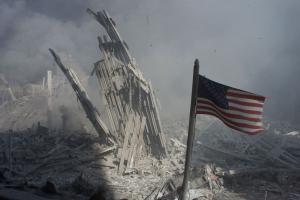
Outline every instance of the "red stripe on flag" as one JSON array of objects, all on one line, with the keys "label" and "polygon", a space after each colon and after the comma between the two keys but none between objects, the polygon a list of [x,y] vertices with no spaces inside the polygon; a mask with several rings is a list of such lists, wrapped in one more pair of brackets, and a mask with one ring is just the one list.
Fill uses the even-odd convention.
[{"label": "red stripe on flag", "polygon": [[[242,112],[248,114],[262,115],[262,112],[261,111],[249,110],[238,108],[237,108],[233,106],[229,106],[229,109],[227,110],[233,110]],[[197,101],[197,103],[205,103],[208,101],[203,100],[200,98],[198,98]],[[210,105],[215,105],[214,103],[210,102]]]},{"label": "red stripe on flag", "polygon": [[[261,119],[260,118],[256,118],[246,117],[241,115],[235,114],[227,113],[221,110],[217,107],[211,103],[207,102],[206,103],[207,104],[213,107],[215,111],[219,111],[220,113],[226,117],[231,118],[233,118],[245,120],[253,122],[261,122]],[[203,103],[202,103],[197,105],[197,108],[204,108],[208,109],[209,107],[204,105],[200,105],[203,104],[205,103]]]},{"label": "red stripe on flag", "polygon": [[236,97],[248,99],[257,100],[263,102],[265,101],[265,97],[261,96],[253,95],[250,94],[252,93],[246,94],[238,94],[233,92],[227,91],[227,94],[226,95],[234,97]]},{"label": "red stripe on flag", "polygon": [[[213,111],[211,112],[214,112],[217,116],[218,114],[218,118],[222,118],[223,119],[229,123],[234,125],[238,127],[245,128],[256,129],[260,129],[263,127],[261,126],[257,126],[244,123],[236,122],[233,121],[229,119],[224,117],[220,114],[219,113],[214,111],[214,110],[210,108],[208,109]],[[197,114],[199,114],[201,113],[197,113],[199,112],[197,111],[196,110]]]},{"label": "red stripe on flag", "polygon": [[209,112],[200,111],[196,113],[199,114],[205,114],[217,117],[219,119],[225,124],[229,127],[231,128],[247,134],[250,135],[255,135],[259,133],[260,132],[264,131],[265,130],[261,127],[259,130],[253,131],[247,131],[241,128],[239,128],[230,124],[224,120],[225,119],[219,117],[217,114]]}]

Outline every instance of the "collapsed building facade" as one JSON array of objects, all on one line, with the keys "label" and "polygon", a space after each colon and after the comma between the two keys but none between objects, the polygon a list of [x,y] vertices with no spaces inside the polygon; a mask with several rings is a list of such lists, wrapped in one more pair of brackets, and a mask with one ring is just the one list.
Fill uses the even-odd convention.
[{"label": "collapsed building facade", "polygon": [[[104,35],[103,40],[99,36],[99,47],[104,58],[96,63],[94,69],[100,84],[102,96],[105,103],[113,132],[117,137],[119,132],[123,132],[121,138],[119,137],[120,142],[127,143],[125,139],[127,133],[123,131],[133,119],[134,123],[133,129],[140,129],[136,126],[140,125],[141,135],[144,139],[146,144],[152,147],[146,151],[158,157],[165,156],[166,154],[166,146],[158,110],[156,103],[156,98],[151,83],[146,81],[143,76],[134,59],[130,54],[127,45],[121,38],[116,29],[112,20],[105,11],[96,14],[89,10],[89,12],[93,14],[99,23],[104,27],[108,34],[111,41],[108,41]],[[134,135],[139,135],[139,133],[134,133]],[[131,141],[132,143],[136,143],[135,141]]]},{"label": "collapsed building facade", "polygon": [[104,137],[119,147],[118,156],[120,160],[119,169],[119,173],[123,173],[127,166],[131,168],[135,166],[136,158],[144,156],[153,156],[157,158],[161,158],[166,157],[167,153],[166,142],[164,134],[162,130],[161,122],[157,105],[157,100],[150,82],[146,81],[134,59],[130,54],[127,44],[122,39],[115,26],[115,23],[106,11],[96,13],[89,9],[87,10],[105,29],[110,39],[109,41],[106,36],[98,37],[99,47],[102,57],[102,59],[94,64],[94,68],[92,74],[96,74],[100,87],[101,94],[109,122],[110,129],[102,120],[99,113],[91,102],[75,72],[67,67],[65,67],[56,53],[50,49],[50,51],[54,57],[56,62],[70,82],[88,117],[101,137]]}]

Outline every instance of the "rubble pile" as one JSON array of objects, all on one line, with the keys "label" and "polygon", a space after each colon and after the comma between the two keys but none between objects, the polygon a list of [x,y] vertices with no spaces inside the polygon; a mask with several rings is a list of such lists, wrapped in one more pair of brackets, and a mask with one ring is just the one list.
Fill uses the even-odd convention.
[{"label": "rubble pile", "polygon": [[[99,135],[83,132],[53,131],[37,123],[29,128],[22,131],[5,132],[1,133],[1,172],[4,178],[1,182],[0,195],[12,185],[12,189],[48,198],[48,194],[41,189],[49,182],[53,184],[58,194],[51,199],[88,199],[99,191],[108,199],[176,199],[180,190],[184,165],[185,145],[177,138],[180,134],[184,134],[183,138],[187,137],[185,131],[187,124],[185,120],[175,120],[165,122],[164,131],[167,135],[168,157],[160,160],[150,156],[139,159],[135,167],[126,169],[122,175],[118,173],[119,160],[116,147],[101,143]],[[299,188],[299,169],[284,165],[254,144],[255,138],[242,135],[223,127],[222,124],[212,118],[201,117],[198,121],[197,138],[194,149],[190,196],[199,199],[261,199],[267,195],[267,199],[297,199],[300,193]],[[271,122],[268,131],[263,135],[257,136],[261,141],[263,136],[265,141],[274,142],[280,140],[287,140],[281,147],[297,158],[297,143],[299,139],[297,134],[282,134],[286,131],[297,130],[293,127],[284,126],[282,129]],[[290,144],[295,144],[292,149]],[[266,138],[276,138],[271,140]]]},{"label": "rubble pile", "polygon": [[[284,126],[280,127],[280,124],[266,122],[266,131],[262,134],[251,136],[245,135],[226,128],[218,121],[212,118],[212,124],[210,124],[208,128],[201,130],[199,125],[199,134],[196,143],[197,143],[196,150],[198,152],[203,152],[199,157],[199,159],[208,159],[213,158],[213,161],[224,167],[235,168],[255,167],[260,168],[271,166],[275,168],[300,169],[300,141],[296,134],[297,127],[289,127]],[[293,131],[294,135],[289,133]]]},{"label": "rubble pile", "polygon": [[38,95],[34,96],[23,96],[14,101],[6,101],[0,104],[0,131],[6,131],[10,129],[15,130],[23,130],[31,127],[35,123],[39,121],[44,124],[48,123],[47,122],[47,104],[45,104],[46,99],[46,95]]},{"label": "rubble pile", "polygon": [[[71,133],[50,131],[45,127],[36,124],[35,128],[17,132],[9,132],[1,133],[1,145],[2,156],[0,157],[2,165],[0,169],[5,178],[4,183],[8,182],[18,183],[23,186],[28,184],[33,187],[40,188],[50,179],[58,191],[67,191],[71,194],[79,193],[87,198],[97,191],[100,188],[105,188],[105,196],[109,199],[113,197],[116,199],[126,198],[131,199],[143,199],[162,182],[175,174],[178,167],[178,163],[168,163],[168,160],[158,160],[152,157],[146,157],[138,161],[137,168],[128,168],[120,177],[118,170],[119,159],[115,155],[117,148],[101,144],[100,138],[97,135],[88,133],[76,132]],[[1,196],[1,187],[0,189],[0,198]]]},{"label": "rubble pile", "polygon": [[[299,152],[300,148],[299,131],[299,127],[292,126],[288,123],[269,121],[265,122],[267,129],[264,133],[256,136],[250,136],[242,134],[227,128],[219,121],[214,118],[207,116],[201,116],[197,119],[196,132],[196,140],[194,146],[192,161],[191,194],[192,198],[205,199],[261,199],[266,197],[266,199],[297,199],[300,192],[300,156]],[[187,120],[181,121],[166,122],[166,133],[171,135],[173,126],[174,133],[185,131],[179,131],[187,128]]]}]

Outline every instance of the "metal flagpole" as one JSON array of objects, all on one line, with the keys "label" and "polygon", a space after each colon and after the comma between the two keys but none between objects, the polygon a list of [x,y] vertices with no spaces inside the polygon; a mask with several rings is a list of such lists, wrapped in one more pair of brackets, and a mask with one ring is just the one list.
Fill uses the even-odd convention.
[{"label": "metal flagpole", "polygon": [[186,152],[185,167],[183,183],[182,185],[183,191],[182,195],[181,200],[188,200],[189,198],[189,193],[188,195],[189,188],[189,184],[188,184],[190,173],[191,158],[192,156],[193,144],[195,133],[196,112],[196,107],[198,92],[199,72],[199,62],[197,58],[194,63],[193,78],[192,90],[191,101],[190,109],[189,124],[188,132],[187,147]]}]

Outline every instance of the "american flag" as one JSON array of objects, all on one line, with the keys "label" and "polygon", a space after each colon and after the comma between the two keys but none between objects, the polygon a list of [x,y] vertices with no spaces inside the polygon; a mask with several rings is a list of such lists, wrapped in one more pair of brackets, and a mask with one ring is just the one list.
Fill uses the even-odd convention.
[{"label": "american flag", "polygon": [[263,104],[264,106],[265,97],[241,90],[224,85],[211,80],[203,76],[199,75],[198,95],[197,99],[196,114],[205,114],[214,116],[218,118],[226,125],[231,128],[242,132],[250,135],[254,135],[264,130],[262,120]]}]

